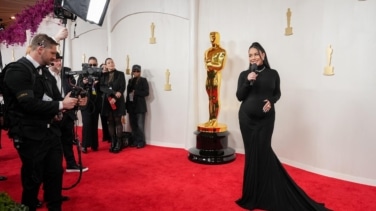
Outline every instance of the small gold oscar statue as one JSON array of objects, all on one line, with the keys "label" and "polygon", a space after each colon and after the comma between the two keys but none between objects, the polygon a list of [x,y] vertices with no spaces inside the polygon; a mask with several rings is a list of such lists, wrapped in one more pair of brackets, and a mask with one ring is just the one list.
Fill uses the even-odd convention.
[{"label": "small gold oscar statue", "polygon": [[149,40],[150,45],[151,44],[155,44],[156,42],[156,37],[155,39],[154,34],[155,26],[153,22],[150,27],[151,27],[151,38]]},{"label": "small gold oscar statue", "polygon": [[14,47],[12,50],[12,61],[16,61],[15,60]]},{"label": "small gold oscar statue", "polygon": [[171,84],[169,82],[170,72],[168,68],[165,73],[166,83],[164,86],[164,90],[167,91],[171,91]]},{"label": "small gold oscar statue", "polygon": [[126,70],[126,74],[129,75],[130,75],[129,61],[129,55],[127,55],[126,58],[126,66],[127,64]]},{"label": "small gold oscar statue", "polygon": [[287,28],[285,28],[285,35],[288,36],[293,34],[292,29],[293,29],[290,24],[291,22],[291,17],[292,13],[289,7],[286,14],[287,18]]},{"label": "small gold oscar statue", "polygon": [[82,56],[82,63],[85,63],[86,59],[86,57],[84,53]]},{"label": "small gold oscar statue", "polygon": [[324,75],[329,76],[335,75],[334,74],[334,70],[333,72],[334,67],[332,65],[331,67],[331,62],[333,50],[331,47],[331,45],[329,45],[329,47],[327,49],[327,66],[325,66],[324,73]]}]

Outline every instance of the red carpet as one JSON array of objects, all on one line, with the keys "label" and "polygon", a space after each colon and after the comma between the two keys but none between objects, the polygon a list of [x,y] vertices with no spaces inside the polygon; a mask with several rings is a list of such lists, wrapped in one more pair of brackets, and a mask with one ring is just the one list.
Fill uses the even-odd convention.
[{"label": "red carpet", "polygon": [[[127,148],[118,154],[108,153],[109,143],[100,142],[99,151],[94,152],[89,149],[89,153],[81,155],[84,165],[89,167],[89,171],[83,173],[80,183],[74,189],[63,191],[63,195],[69,196],[70,200],[63,203],[63,211],[87,210],[94,211],[112,210],[117,211],[142,211],[157,210],[166,211],[205,210],[230,211],[243,210],[233,202],[240,197],[243,171],[244,156],[238,153],[235,162],[222,165],[205,165],[193,163],[187,159],[187,150],[146,145],[144,149]],[[285,166],[292,177],[311,197],[317,201],[326,203],[327,207],[337,211],[376,211],[375,199],[376,195],[376,187],[362,185],[321,176],[288,166]],[[20,161],[17,154],[10,141],[3,136],[2,143],[3,147],[0,151],[0,174],[8,177],[7,181],[0,181],[0,191],[5,191],[15,200],[20,201],[21,192],[20,175]],[[64,173],[64,187],[71,186],[78,177],[78,173]],[[47,210],[44,206],[41,211]]]}]

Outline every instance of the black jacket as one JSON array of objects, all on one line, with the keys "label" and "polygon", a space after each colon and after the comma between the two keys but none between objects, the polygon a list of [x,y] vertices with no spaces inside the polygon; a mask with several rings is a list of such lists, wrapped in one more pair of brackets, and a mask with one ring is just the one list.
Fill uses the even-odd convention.
[{"label": "black jacket", "polygon": [[[5,75],[4,82],[4,98],[8,105],[9,115],[11,120],[10,127],[8,134],[11,137],[17,136],[20,137],[27,137],[30,139],[39,140],[48,135],[48,131],[51,130],[57,135],[61,135],[60,129],[51,123],[54,117],[59,111],[59,104],[60,96],[55,94],[54,91],[53,84],[50,84],[47,75],[47,70],[42,70],[41,74],[25,56],[15,63],[10,66]],[[56,83],[54,85],[56,88]]]},{"label": "black jacket", "polygon": [[116,70],[112,73],[114,74],[112,82],[108,82],[109,78],[109,72],[104,73],[101,77],[100,80],[100,90],[102,93],[102,113],[104,116],[108,116],[111,111],[112,113],[112,110],[110,105],[108,101],[108,97],[115,97],[116,92],[120,92],[122,95],[118,100],[116,97],[116,110],[114,112],[115,116],[120,116],[125,115],[125,103],[124,94],[126,86],[125,76],[124,73],[117,70]]},{"label": "black jacket", "polygon": [[[71,75],[64,75],[66,76],[62,76],[61,83],[64,95],[65,96],[66,95],[73,90],[74,85],[75,87],[76,82],[75,78]],[[71,120],[76,120],[77,118],[75,112],[75,110],[71,109],[73,110],[68,110],[63,112],[64,118],[68,118]],[[46,69],[46,75],[52,84],[57,84],[56,78],[54,77],[48,69]],[[62,97],[57,86],[53,86],[54,91],[54,95],[55,95],[61,100],[63,100],[63,95]]]},{"label": "black jacket", "polygon": [[[137,78],[133,78],[129,79],[127,89],[126,105],[127,113],[143,113],[147,112],[147,109],[145,97],[149,95],[149,87],[147,79],[143,77],[139,77]],[[129,95],[134,89],[134,94],[133,101],[134,102],[130,101]]]}]

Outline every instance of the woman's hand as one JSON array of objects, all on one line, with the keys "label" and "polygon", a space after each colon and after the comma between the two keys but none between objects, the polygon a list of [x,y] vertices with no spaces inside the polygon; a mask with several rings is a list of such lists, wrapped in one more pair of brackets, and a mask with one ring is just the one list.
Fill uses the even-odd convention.
[{"label": "woman's hand", "polygon": [[272,106],[269,100],[264,100],[265,104],[263,108],[263,110],[265,113],[269,111],[271,111],[269,110],[273,107]]},{"label": "woman's hand", "polygon": [[116,92],[115,95],[115,97],[119,99],[122,95],[120,92]]},{"label": "woman's hand", "polygon": [[248,74],[247,79],[249,81],[255,81],[257,77],[257,74],[254,72],[252,72]]}]

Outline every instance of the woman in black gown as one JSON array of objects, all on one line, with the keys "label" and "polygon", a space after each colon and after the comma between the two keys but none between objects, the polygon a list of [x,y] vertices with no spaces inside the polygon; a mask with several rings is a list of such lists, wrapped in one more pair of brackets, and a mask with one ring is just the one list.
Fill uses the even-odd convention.
[{"label": "woman in black gown", "polygon": [[310,211],[329,210],[322,204],[316,202],[309,197],[292,179],[285,170],[272,149],[271,142],[274,127],[275,117],[275,112],[274,105],[279,99],[281,95],[279,73],[275,70],[270,68],[265,50],[259,43],[255,42],[249,47],[249,56],[250,68],[240,73],[236,95],[241,104],[238,115],[245,152],[245,161],[243,187],[242,196],[236,203],[243,208],[251,210],[256,209],[261,209],[271,211]]}]

